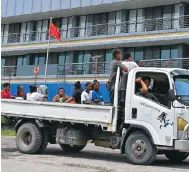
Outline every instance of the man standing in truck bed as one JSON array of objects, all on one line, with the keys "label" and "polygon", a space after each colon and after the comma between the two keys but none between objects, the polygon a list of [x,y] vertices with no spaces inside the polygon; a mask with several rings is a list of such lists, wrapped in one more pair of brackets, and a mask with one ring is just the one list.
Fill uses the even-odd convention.
[{"label": "man standing in truck bed", "polygon": [[107,84],[108,89],[110,93],[111,103],[113,104],[114,95],[114,91],[116,78],[117,68],[120,67],[121,71],[122,74],[122,71],[127,72],[128,72],[128,68],[122,64],[121,59],[121,50],[119,49],[114,49],[112,52],[113,58],[111,62],[110,76]]}]

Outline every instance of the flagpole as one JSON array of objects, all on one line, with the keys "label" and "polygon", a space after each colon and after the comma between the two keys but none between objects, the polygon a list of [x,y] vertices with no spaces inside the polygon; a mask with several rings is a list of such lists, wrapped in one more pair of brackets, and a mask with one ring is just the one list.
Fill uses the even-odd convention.
[{"label": "flagpole", "polygon": [[[46,59],[45,72],[44,84],[46,84],[47,73],[48,63],[49,52],[50,44],[50,39],[49,28],[48,30],[48,45]],[[52,17],[50,17],[50,20],[49,27],[50,29],[50,25],[52,21]]]}]

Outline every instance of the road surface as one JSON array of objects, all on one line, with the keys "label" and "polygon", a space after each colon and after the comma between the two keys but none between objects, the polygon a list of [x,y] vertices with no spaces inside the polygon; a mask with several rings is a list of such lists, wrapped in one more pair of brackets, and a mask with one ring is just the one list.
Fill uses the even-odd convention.
[{"label": "road surface", "polygon": [[189,158],[181,164],[178,165],[172,164],[163,156],[158,156],[155,162],[150,166],[138,166],[132,165],[126,162],[124,156],[119,154],[119,150],[113,150],[105,148],[96,147],[92,144],[88,144],[80,153],[64,153],[61,148],[57,145],[51,145],[49,144],[46,150],[43,155],[31,155],[21,154],[17,149],[15,143],[15,137],[1,137],[1,150],[2,148],[1,156],[2,160],[1,161],[1,168],[2,172],[171,172],[189,172]]}]

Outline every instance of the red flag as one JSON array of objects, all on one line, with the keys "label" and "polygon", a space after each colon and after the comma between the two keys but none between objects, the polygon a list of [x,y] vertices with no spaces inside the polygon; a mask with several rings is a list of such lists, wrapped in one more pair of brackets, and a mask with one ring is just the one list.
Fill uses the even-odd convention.
[{"label": "red flag", "polygon": [[58,28],[51,22],[50,21],[49,34],[49,35],[54,37],[55,39],[60,40],[61,38],[61,36]]}]

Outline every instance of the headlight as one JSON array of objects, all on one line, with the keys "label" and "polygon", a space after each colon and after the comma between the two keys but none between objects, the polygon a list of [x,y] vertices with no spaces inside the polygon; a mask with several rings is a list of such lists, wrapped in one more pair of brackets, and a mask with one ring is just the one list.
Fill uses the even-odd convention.
[{"label": "headlight", "polygon": [[177,130],[182,130],[183,131],[185,127],[188,123],[188,122],[183,119],[184,118],[178,117],[177,122]]}]

